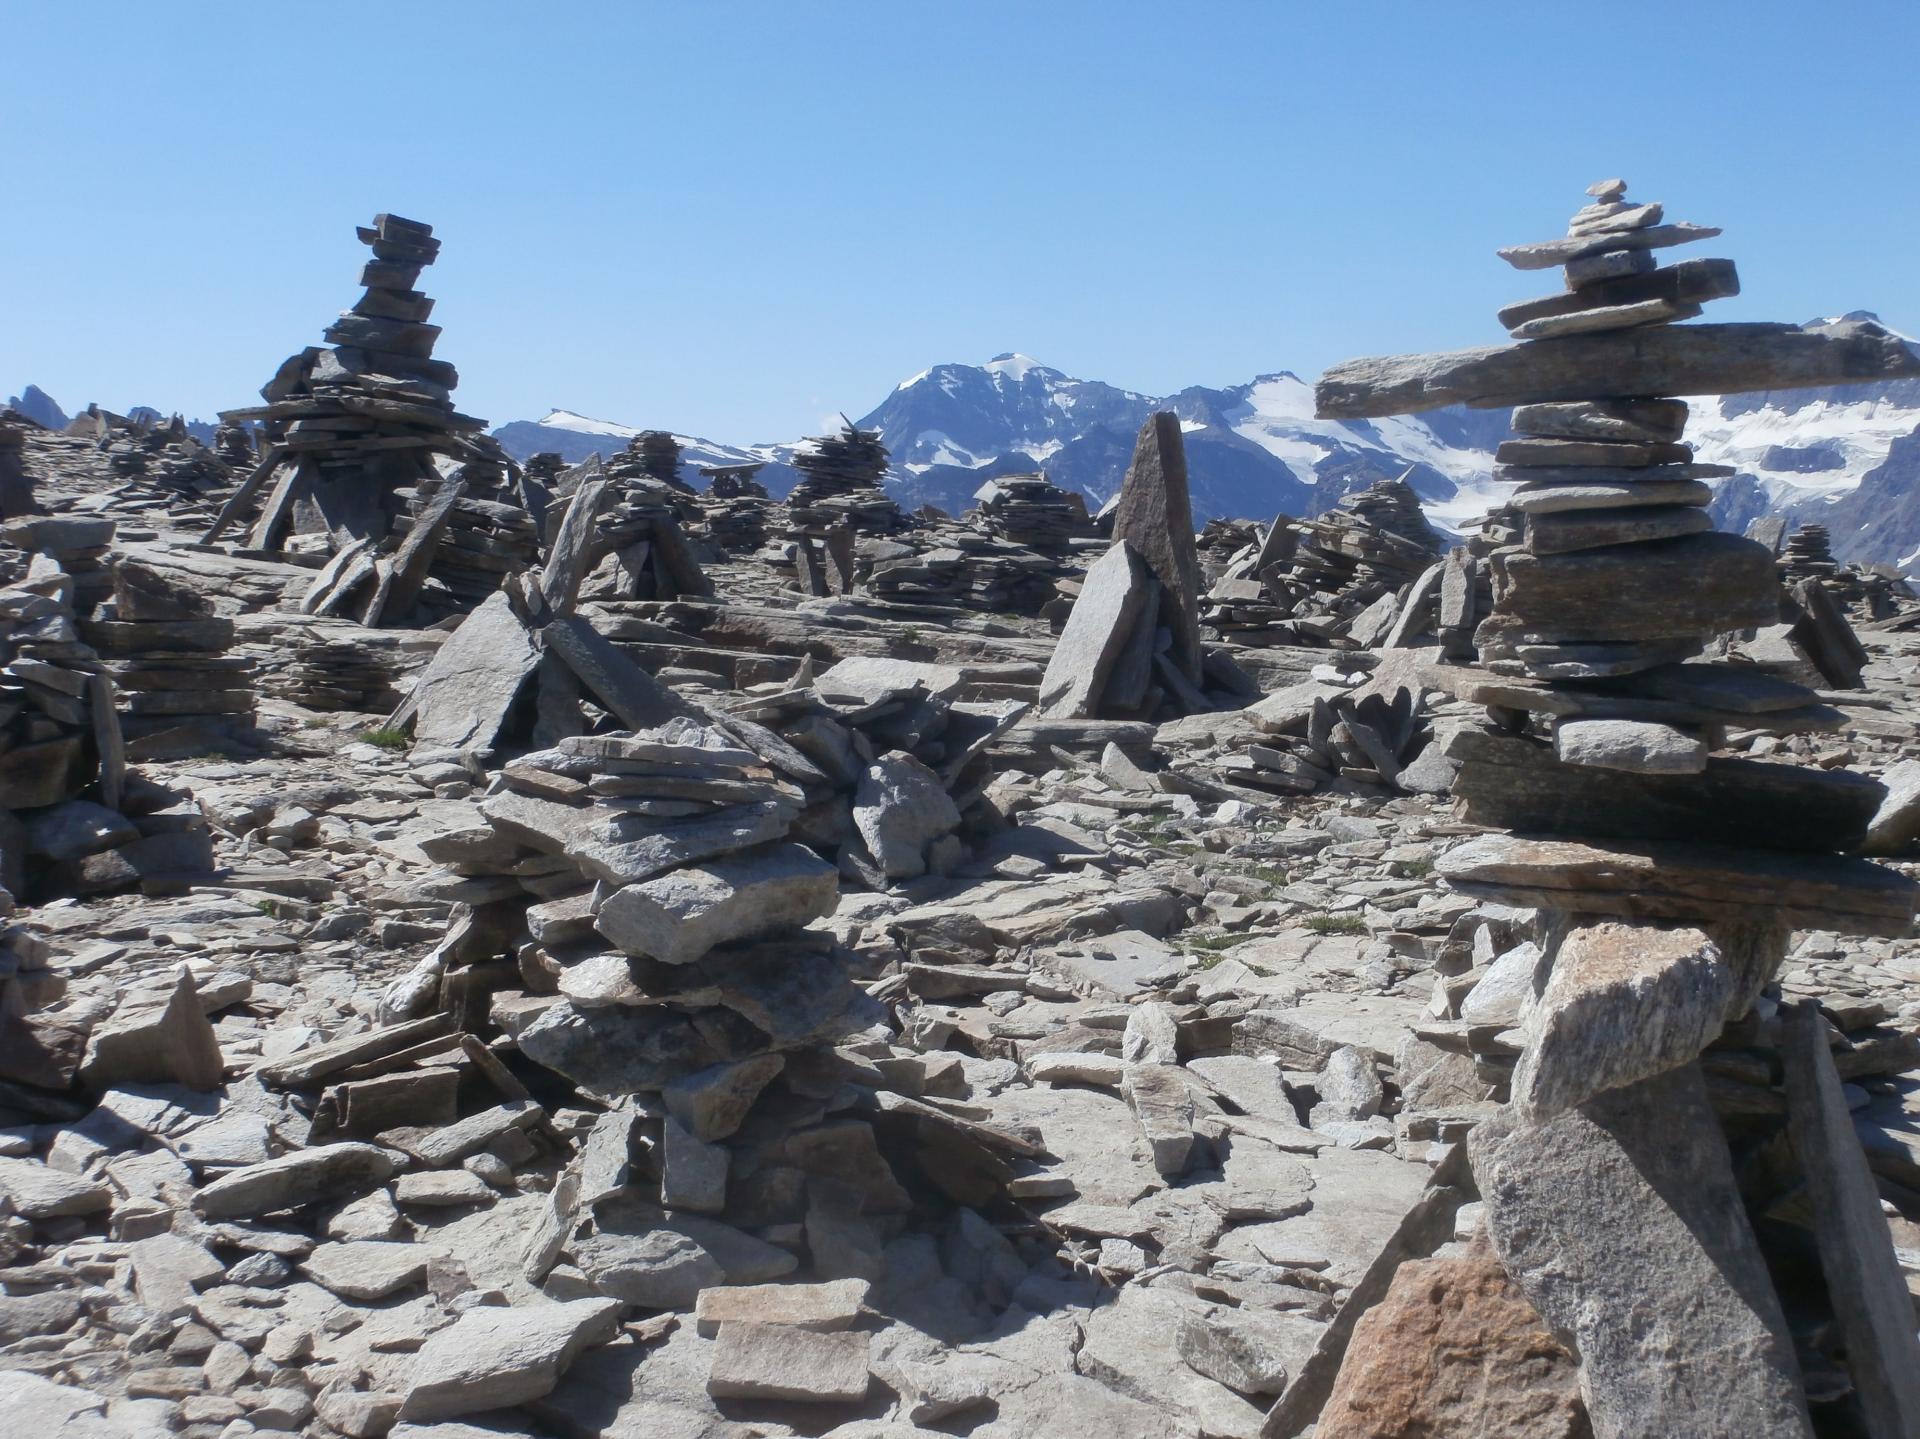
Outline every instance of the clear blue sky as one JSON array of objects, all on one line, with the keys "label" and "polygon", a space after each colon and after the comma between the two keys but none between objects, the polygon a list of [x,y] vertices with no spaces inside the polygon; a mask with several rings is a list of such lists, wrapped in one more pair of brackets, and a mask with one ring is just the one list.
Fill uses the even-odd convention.
[{"label": "clear blue sky", "polygon": [[1674,216],[1726,227],[1709,247],[1738,260],[1747,294],[1715,308],[1717,318],[1794,320],[1861,307],[1920,331],[1920,153],[1914,111],[1920,4],[1694,0],[1588,5],[1329,0],[1311,4],[1039,0],[607,3],[0,3],[0,111],[9,201],[0,231],[0,397],[36,381],[68,407],[146,403],[199,416],[239,403],[358,294],[355,225],[386,209],[433,223],[446,248],[425,277],[464,409],[499,422],[561,408],[740,443],[796,437],[834,409],[860,415],[915,370],[1017,349],[1072,373],[1154,393],[1288,368],[1309,377],[1341,357],[1495,342],[1493,309],[1555,282],[1506,270],[1493,247],[1557,235],[1587,182],[1617,172]]}]

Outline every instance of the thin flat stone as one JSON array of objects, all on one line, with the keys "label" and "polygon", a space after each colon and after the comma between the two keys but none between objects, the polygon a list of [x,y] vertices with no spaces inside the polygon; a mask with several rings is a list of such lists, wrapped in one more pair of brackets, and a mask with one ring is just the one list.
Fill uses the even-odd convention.
[{"label": "thin flat stone", "polygon": [[1660,482],[1651,481],[1622,483],[1524,484],[1508,499],[1510,504],[1526,516],[1574,511],[1659,507],[1704,507],[1710,505],[1714,496],[1711,487],[1698,481]]},{"label": "thin flat stone", "polygon": [[1587,439],[1626,441],[1671,442],[1681,439],[1690,412],[1686,401],[1675,399],[1648,399],[1550,403],[1520,406],[1513,411],[1511,423],[1516,434],[1550,438]]},{"label": "thin flat stone", "polygon": [[1496,834],[1474,838],[1439,857],[1435,872],[1464,893],[1515,905],[1659,919],[1740,921],[1763,909],[1794,927],[1898,938],[1909,933],[1920,888],[1903,875],[1865,861],[1836,855],[1766,851],[1710,845],[1649,841],[1587,842]]},{"label": "thin flat stone", "polygon": [[1554,755],[1564,764],[1648,774],[1693,774],[1705,771],[1709,751],[1703,737],[1661,723],[1625,718],[1587,718],[1560,721],[1554,728]]},{"label": "thin flat stone", "polygon": [[1498,482],[1526,484],[1532,486],[1587,486],[1599,484],[1654,484],[1731,478],[1736,472],[1732,466],[1702,463],[1664,463],[1653,465],[1628,464],[1624,465],[1585,464],[1554,465],[1540,464],[1515,465],[1496,464],[1492,477]]},{"label": "thin flat stone", "polygon": [[1651,324],[1670,323],[1694,318],[1703,313],[1702,307],[1694,304],[1682,304],[1663,299],[1651,299],[1627,305],[1595,308],[1533,319],[1512,327],[1510,333],[1518,340],[1535,340],[1567,335],[1628,329]]},{"label": "thin flat stone", "polygon": [[1682,222],[1627,231],[1598,233],[1590,236],[1574,236],[1500,249],[1496,253],[1516,269],[1525,270],[1545,269],[1604,253],[1624,250],[1665,248],[1712,238],[1723,233],[1719,228]]},{"label": "thin flat stone", "polygon": [[[1657,442],[1529,437],[1503,441],[1496,450],[1496,465],[1533,468],[1596,467],[1640,468],[1689,464],[1694,454],[1690,446],[1667,442]],[[1703,478],[1692,474],[1665,478]]]},{"label": "thin flat stone", "polygon": [[1597,309],[1623,307],[1653,300],[1697,308],[1712,300],[1738,295],[1740,288],[1736,266],[1728,259],[1693,259],[1656,269],[1650,273],[1602,280],[1573,291],[1566,291],[1508,305],[1497,312],[1498,323],[1511,331],[1532,321]]},{"label": "thin flat stone", "polygon": [[1652,507],[1636,506],[1527,514],[1524,531],[1526,549],[1535,554],[1555,554],[1674,538],[1713,530],[1712,516],[1702,507],[1669,505]]}]

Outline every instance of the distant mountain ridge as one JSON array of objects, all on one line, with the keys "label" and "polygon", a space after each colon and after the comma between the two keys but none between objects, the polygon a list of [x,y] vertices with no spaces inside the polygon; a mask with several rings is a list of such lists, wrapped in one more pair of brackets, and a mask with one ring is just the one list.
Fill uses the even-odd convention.
[{"label": "distant mountain ridge", "polygon": [[[1003,354],[981,365],[938,364],[903,381],[858,423],[879,430],[894,460],[888,486],[908,508],[930,502],[955,515],[967,509],[981,483],[1000,475],[1038,469],[1098,507],[1118,489],[1140,424],[1156,409],[1171,409],[1183,423],[1196,520],[1316,515],[1353,490],[1406,471],[1435,525],[1457,533],[1470,528],[1506,491],[1492,481],[1493,451],[1510,430],[1508,411],[1456,408],[1372,421],[1317,420],[1309,382],[1280,370],[1228,388],[1195,386],[1161,398],[1069,375],[1020,354]],[[1920,578],[1920,380],[1695,399],[1688,434],[1703,461],[1733,465],[1739,474],[1717,484],[1714,512],[1720,527],[1737,531],[1768,513],[1830,526],[1835,551],[1844,559],[1898,564]],[[494,432],[516,456],[553,449],[574,460],[620,448],[638,430],[557,411],[536,422],[515,422]],[[777,495],[791,487],[793,444],[742,448],[688,438],[687,477],[698,484],[692,464],[767,462],[763,478]]]}]

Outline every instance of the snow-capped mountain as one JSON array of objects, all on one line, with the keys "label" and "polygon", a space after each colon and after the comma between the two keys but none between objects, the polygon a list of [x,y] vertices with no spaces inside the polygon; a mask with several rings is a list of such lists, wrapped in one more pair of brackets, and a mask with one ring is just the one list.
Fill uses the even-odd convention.
[{"label": "snow-capped mountain", "polygon": [[[941,364],[905,380],[858,423],[879,430],[894,460],[888,483],[903,506],[931,503],[959,515],[989,477],[1038,469],[1099,505],[1117,491],[1139,426],[1154,409],[1171,409],[1182,420],[1197,524],[1215,517],[1267,519],[1276,514],[1317,515],[1352,490],[1407,470],[1435,525],[1457,533],[1470,528],[1509,488],[1493,483],[1493,451],[1510,430],[1507,411],[1454,408],[1373,421],[1329,421],[1314,417],[1311,383],[1282,370],[1224,390],[1198,386],[1158,398],[1069,375],[1011,353],[981,365]],[[1740,473],[1716,484],[1715,517],[1721,528],[1738,531],[1767,513],[1827,524],[1842,559],[1900,564],[1920,578],[1920,381],[1908,380],[1824,389],[1694,399],[1688,435],[1702,461],[1732,465]],[[637,430],[556,410],[540,421],[504,425],[495,433],[516,456],[556,449],[572,461],[621,448]],[[682,437],[686,478],[697,484],[696,465],[765,461],[762,480],[778,495],[791,488],[793,444],[742,448]]]},{"label": "snow-capped mountain", "polygon": [[[593,454],[607,456],[625,449],[629,441],[643,432],[642,427],[629,426],[554,408],[538,421],[514,421],[495,428],[491,433],[513,457],[522,461],[539,452],[557,453],[569,464],[579,464]],[[681,447],[680,478],[697,488],[705,488],[700,468],[760,463],[766,466],[756,476],[774,495],[783,497],[799,479],[790,462],[796,444],[741,448],[697,437],[674,434]]]}]

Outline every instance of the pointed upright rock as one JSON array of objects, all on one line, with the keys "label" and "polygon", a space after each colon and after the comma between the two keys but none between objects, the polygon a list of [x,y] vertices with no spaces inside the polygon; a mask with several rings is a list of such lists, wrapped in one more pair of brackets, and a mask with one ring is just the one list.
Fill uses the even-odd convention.
[{"label": "pointed upright rock", "polygon": [[1197,555],[1182,434],[1178,417],[1164,410],[1151,415],[1141,429],[1114,514],[1113,539],[1128,543],[1142,556],[1163,587],[1161,621],[1172,633],[1171,659],[1190,682],[1199,683],[1202,655],[1199,633],[1199,602],[1203,586]]}]

